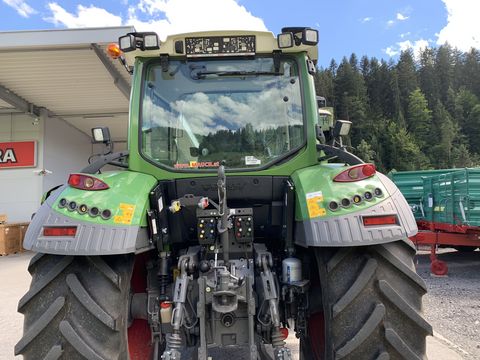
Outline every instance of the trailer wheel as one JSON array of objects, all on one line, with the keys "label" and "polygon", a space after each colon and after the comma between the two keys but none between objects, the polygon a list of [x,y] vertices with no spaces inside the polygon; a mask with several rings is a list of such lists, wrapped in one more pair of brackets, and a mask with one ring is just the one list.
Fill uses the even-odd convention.
[{"label": "trailer wheel", "polygon": [[380,245],[337,249],[327,248],[316,248],[315,253],[320,281],[320,288],[313,288],[317,293],[312,296],[322,296],[323,308],[310,315],[308,322],[308,337],[301,342],[301,360],[361,359],[426,359],[426,336],[432,334],[432,328],[422,316],[422,297],[426,292],[424,281],[416,274],[413,261],[415,249],[409,240]]},{"label": "trailer wheel", "polygon": [[[140,286],[131,282],[135,259],[134,255],[96,256],[61,256],[42,254],[37,254],[31,261],[28,269],[32,276],[31,289],[19,300],[18,311],[24,314],[24,334],[15,347],[15,355],[21,354],[25,360],[42,359],[66,359],[70,360],[85,359],[117,359],[144,360],[150,351],[150,334],[144,323],[136,321],[129,323],[129,301],[133,285]],[[129,337],[129,324],[135,331],[136,336]]]}]

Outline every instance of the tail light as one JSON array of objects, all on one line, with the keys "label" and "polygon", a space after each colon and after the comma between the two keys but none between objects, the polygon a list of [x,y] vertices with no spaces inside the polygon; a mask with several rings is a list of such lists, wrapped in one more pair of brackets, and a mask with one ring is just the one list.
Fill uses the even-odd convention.
[{"label": "tail light", "polygon": [[383,216],[375,216],[363,217],[363,222],[364,226],[370,226],[389,225],[396,225],[398,224],[397,217],[396,215],[385,215]]},{"label": "tail light", "polygon": [[105,190],[110,188],[106,183],[101,180],[91,176],[82,174],[70,174],[68,181],[69,185],[75,188],[83,190],[93,190],[91,191],[100,190]]},{"label": "tail light", "polygon": [[359,181],[373,176],[376,172],[376,168],[374,164],[360,164],[362,165],[357,165],[350,168],[342,172],[334,177],[333,181],[338,182],[350,182]]},{"label": "tail light", "polygon": [[77,227],[73,226],[69,226],[67,227],[44,227],[43,232],[43,236],[48,237],[75,237],[77,229]]}]

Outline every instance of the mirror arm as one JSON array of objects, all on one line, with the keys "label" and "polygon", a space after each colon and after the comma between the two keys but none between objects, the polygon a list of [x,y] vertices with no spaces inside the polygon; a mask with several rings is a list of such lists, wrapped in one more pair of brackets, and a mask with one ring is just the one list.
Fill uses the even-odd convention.
[{"label": "mirror arm", "polygon": [[316,124],[315,126],[316,136],[317,140],[322,144],[325,144],[326,140],[325,134],[324,133],[320,125]]},{"label": "mirror arm", "polygon": [[81,173],[94,174],[98,172],[102,167],[108,164],[111,164],[117,166],[124,167],[128,167],[128,165],[118,165],[116,164],[121,162],[115,161],[121,158],[126,157],[129,155],[129,151],[121,151],[123,152],[119,152],[101,156],[100,158],[93,163],[81,170]]},{"label": "mirror arm", "polygon": [[[353,154],[347,151],[340,148],[329,145],[323,144],[317,144],[317,150],[322,151],[329,157],[336,157],[341,160],[351,165],[363,164],[364,163],[360,158]],[[325,160],[325,158],[321,157],[323,158],[319,158],[320,161]]]}]

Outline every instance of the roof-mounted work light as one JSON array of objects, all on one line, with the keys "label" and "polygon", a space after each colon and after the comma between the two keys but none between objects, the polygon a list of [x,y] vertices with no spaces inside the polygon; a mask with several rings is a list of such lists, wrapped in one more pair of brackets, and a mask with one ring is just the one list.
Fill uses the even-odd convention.
[{"label": "roof-mounted work light", "polygon": [[132,51],[136,49],[135,38],[136,37],[132,34],[128,34],[125,36],[123,36],[119,38],[119,46],[121,51],[126,52]]},{"label": "roof-mounted work light", "polygon": [[155,50],[160,48],[160,42],[156,33],[152,32],[144,32],[142,33],[129,33],[126,35],[119,38],[119,42],[120,48],[123,52],[133,51],[137,49],[146,50]]},{"label": "roof-mounted work light", "polygon": [[143,36],[143,49],[146,50],[154,50],[159,49],[159,42],[158,35],[155,33],[144,33]]},{"label": "roof-mounted work light", "polygon": [[339,120],[337,119],[335,123],[333,131],[333,135],[334,137],[343,136],[347,136],[349,133],[351,128],[352,122],[347,120]]},{"label": "roof-mounted work light", "polygon": [[277,36],[277,39],[278,47],[282,49],[283,48],[288,48],[293,47],[294,43],[293,34],[290,32],[286,32],[288,33],[282,33]]},{"label": "roof-mounted work light", "polygon": [[282,35],[287,33],[291,33],[293,37],[294,44],[297,46],[304,45],[310,45],[310,46],[318,44],[318,31],[314,29],[305,27],[286,27],[282,29],[282,34],[280,34],[278,38]]},{"label": "roof-mounted work light", "polygon": [[108,127],[97,127],[91,129],[92,133],[93,144],[94,143],[107,143],[111,141],[109,129]]},{"label": "roof-mounted work light", "polygon": [[318,31],[310,28],[307,28],[303,30],[302,35],[302,43],[306,45],[316,45],[318,42]]}]

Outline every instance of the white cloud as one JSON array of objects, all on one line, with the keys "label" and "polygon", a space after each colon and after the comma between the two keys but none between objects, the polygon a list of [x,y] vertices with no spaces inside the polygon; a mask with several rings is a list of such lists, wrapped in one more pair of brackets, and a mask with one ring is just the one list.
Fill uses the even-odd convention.
[{"label": "white cloud", "polygon": [[122,20],[121,17],[110,13],[104,9],[96,7],[92,5],[88,7],[82,5],[78,5],[77,10],[77,14],[70,13],[53,1],[47,5],[49,9],[52,13],[50,17],[45,18],[46,21],[51,22],[56,25],[62,25],[68,28],[112,26],[118,26],[122,24]]},{"label": "white cloud", "polygon": [[402,39],[410,35],[412,33],[408,32],[405,32],[407,33],[403,33],[399,35]]},{"label": "white cloud", "polygon": [[25,1],[21,0],[3,0],[4,3],[17,11],[17,13],[23,17],[27,18],[31,15],[36,13],[38,12],[28,5]]},{"label": "white cloud", "polygon": [[374,19],[371,17],[366,17],[362,19],[361,20],[362,24],[363,23],[369,22]]},{"label": "white cloud", "polygon": [[399,46],[401,51],[404,51],[411,48],[413,50],[414,54],[417,54],[422,50],[429,46],[429,44],[428,40],[423,39],[419,39],[412,43],[410,40],[403,41],[398,43]]},{"label": "white cloud", "polygon": [[391,57],[395,56],[400,53],[398,52],[400,51],[396,50],[392,45],[392,47],[388,47],[384,50],[387,55]]},{"label": "white cloud", "polygon": [[[124,23],[135,26],[136,30],[141,31],[156,31],[163,40],[167,35],[178,33],[207,30],[255,30],[266,31],[267,29],[262,19],[254,16],[235,0],[141,0],[137,5],[129,7],[129,13],[128,18]],[[153,18],[148,20],[142,20],[142,17]]]},{"label": "white cloud", "polygon": [[408,19],[409,19],[409,17],[400,13],[397,13],[396,15],[396,19],[400,21],[404,21]]},{"label": "white cloud", "polygon": [[387,27],[392,27],[394,25],[395,21],[393,20],[389,20],[387,23]]},{"label": "white cloud", "polygon": [[457,47],[463,51],[467,51],[471,48],[480,48],[480,23],[478,20],[478,16],[480,13],[480,1],[464,0],[442,0],[445,4],[448,13],[447,24],[438,34],[437,44],[441,45],[447,42],[451,45]]},{"label": "white cloud", "polygon": [[[44,19],[55,24],[69,28],[106,26],[133,25],[137,31],[154,31],[158,33],[161,39],[165,39],[167,35],[178,33],[209,30],[255,30],[266,31],[267,29],[262,19],[254,16],[235,0],[140,0],[135,3],[129,1],[128,13],[124,18],[92,5],[88,6],[78,5],[76,13],[71,13],[55,2],[47,3],[52,15]],[[15,0],[3,0],[7,1],[17,1]]]},{"label": "white cloud", "polygon": [[429,41],[424,39],[420,39],[413,42],[409,40],[404,41],[396,43],[396,45],[390,46],[383,50],[388,56],[392,57],[397,55],[401,52],[410,49],[412,49],[414,56],[418,59],[421,51],[429,46]]}]

